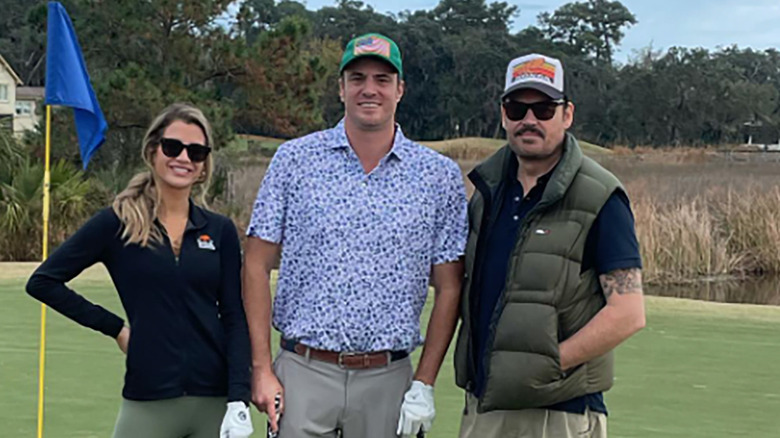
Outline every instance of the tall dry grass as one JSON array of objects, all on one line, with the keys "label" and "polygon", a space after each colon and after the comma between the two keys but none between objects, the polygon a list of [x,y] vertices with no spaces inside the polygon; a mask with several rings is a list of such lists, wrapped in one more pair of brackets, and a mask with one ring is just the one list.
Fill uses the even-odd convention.
[{"label": "tall dry grass", "polygon": [[[709,149],[649,150],[639,153],[618,149],[615,154],[597,156],[599,161],[618,176],[627,188],[636,220],[636,228],[643,260],[645,280],[658,284],[686,282],[704,278],[773,274],[780,274],[780,154],[761,154],[727,155]],[[233,165],[228,179],[227,198],[213,206],[233,218],[241,229],[245,228],[251,213],[251,206],[266,167],[264,163],[249,165],[245,163]],[[432,145],[457,159],[462,170],[469,197],[474,188],[465,176],[471,169],[494,150],[495,144],[474,143],[472,139],[457,139]]]},{"label": "tall dry grass", "polygon": [[643,276],[650,282],[659,283],[682,282],[704,278],[780,273],[780,188],[773,187],[765,191],[753,188],[741,190],[732,187],[724,190],[716,189],[695,195],[674,200],[662,200],[650,192],[629,186],[636,223],[637,236],[640,244],[644,267]]},{"label": "tall dry grass", "polygon": [[619,177],[628,191],[635,217],[637,233],[642,253],[645,279],[657,283],[675,283],[714,277],[737,277],[780,274],[780,162],[780,154],[731,154],[705,150],[657,150],[639,154],[625,154],[620,151],[610,157],[603,157],[598,160]]},{"label": "tall dry grass", "polygon": [[715,206],[723,220],[724,231],[729,237],[728,246],[731,253],[739,255],[740,259],[739,267],[741,272],[755,274],[780,273],[780,188],[774,187],[768,190],[752,189],[745,193],[729,193],[725,201]]}]

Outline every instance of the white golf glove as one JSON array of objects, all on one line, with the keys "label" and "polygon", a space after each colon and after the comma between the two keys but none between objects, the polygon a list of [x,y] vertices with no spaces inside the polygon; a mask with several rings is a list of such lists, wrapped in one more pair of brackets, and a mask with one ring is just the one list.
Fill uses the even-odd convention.
[{"label": "white golf glove", "polygon": [[240,401],[235,401],[227,403],[227,410],[221,426],[219,438],[247,438],[252,434],[253,430],[251,419],[250,410],[244,402]]},{"label": "white golf glove", "polygon": [[422,382],[416,380],[412,382],[411,387],[406,393],[401,408],[399,422],[397,431],[397,435],[404,437],[415,437],[421,428],[423,432],[429,431],[435,416],[434,399],[434,391],[433,387]]}]

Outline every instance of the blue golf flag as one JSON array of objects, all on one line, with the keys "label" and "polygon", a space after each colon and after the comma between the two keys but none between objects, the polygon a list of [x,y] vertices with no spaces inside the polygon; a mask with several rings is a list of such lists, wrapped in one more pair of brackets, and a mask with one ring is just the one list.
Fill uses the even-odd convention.
[{"label": "blue golf flag", "polygon": [[75,121],[80,147],[80,151],[84,169],[94,153],[103,143],[108,126],[93,90],[79,44],[70,19],[64,7],[58,2],[53,1],[48,4],[47,47],[45,101],[46,105],[59,105],[74,108]]}]

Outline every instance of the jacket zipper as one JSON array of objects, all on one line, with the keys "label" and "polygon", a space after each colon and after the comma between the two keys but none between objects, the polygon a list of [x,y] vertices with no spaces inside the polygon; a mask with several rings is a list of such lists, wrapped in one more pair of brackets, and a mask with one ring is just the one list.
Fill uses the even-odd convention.
[{"label": "jacket zipper", "polygon": [[[186,226],[182,236],[182,240],[178,256],[174,251],[171,240],[164,226],[160,226],[161,229],[165,238],[166,246],[172,257],[174,262],[177,275],[181,275],[180,265],[183,252],[184,245],[186,238],[187,231]],[[182,365],[182,396],[189,396],[187,389],[189,387],[188,383],[189,373],[187,351],[185,348],[185,356]],[[179,298],[183,300],[180,296]]]},{"label": "jacket zipper", "polygon": [[182,254],[184,243],[184,234],[186,234],[186,229],[182,236],[182,243],[180,249],[179,255],[176,255],[173,249],[170,237],[165,227],[160,224],[158,226],[161,231],[165,239],[166,248],[168,249],[172,257],[177,268],[179,267],[181,254]]},{"label": "jacket zipper", "polygon": [[[505,285],[501,292],[498,300],[492,314],[488,332],[488,337],[486,343],[486,351],[492,351],[495,338],[495,333],[498,322],[506,304],[506,286],[512,273],[510,269],[510,264],[512,260],[512,253],[507,261],[507,273],[504,283]],[[515,239],[516,240],[512,252],[521,245],[525,238],[529,229],[529,225],[537,215],[540,204],[536,204],[526,215],[522,220]],[[488,359],[488,355],[484,355],[482,359],[486,378],[490,369]],[[484,394],[480,396],[479,401],[481,404]],[[487,380],[483,383],[487,384]]]}]

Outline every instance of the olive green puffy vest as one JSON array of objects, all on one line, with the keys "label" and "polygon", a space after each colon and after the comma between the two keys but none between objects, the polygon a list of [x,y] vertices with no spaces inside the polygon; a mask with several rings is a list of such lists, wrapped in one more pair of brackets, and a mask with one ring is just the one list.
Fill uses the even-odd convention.
[{"label": "olive green puffy vest", "polygon": [[595,218],[612,193],[623,188],[617,179],[593,160],[584,156],[575,138],[567,132],[562,158],[552,175],[539,202],[528,214],[520,226],[508,264],[506,284],[493,315],[485,357],[474,359],[472,352],[472,315],[479,293],[475,267],[483,257],[477,252],[484,250],[483,223],[487,228],[499,206],[504,176],[508,170],[509,160],[516,160],[514,153],[506,146],[476,168],[469,176],[477,188],[469,204],[470,229],[466,253],[466,271],[461,304],[462,319],[455,355],[456,383],[470,392],[475,360],[482,360],[486,373],[485,389],[479,401],[478,412],[544,407],[591,393],[609,390],[613,382],[613,355],[609,353],[564,373],[560,368],[558,344],[582,328],[606,303],[594,268],[580,273],[586,238]]}]

